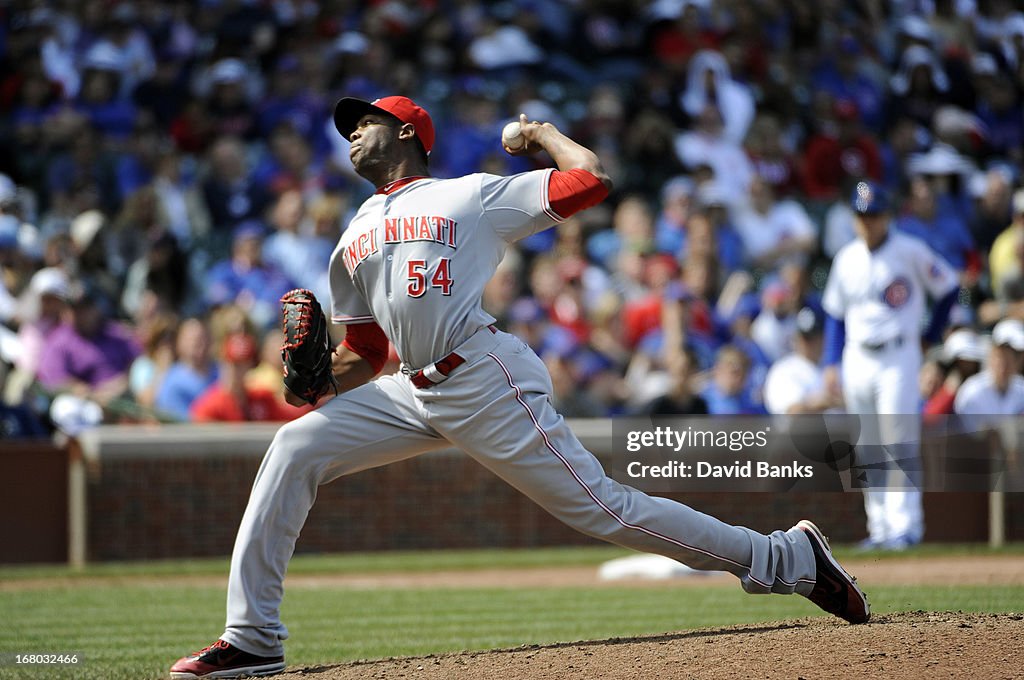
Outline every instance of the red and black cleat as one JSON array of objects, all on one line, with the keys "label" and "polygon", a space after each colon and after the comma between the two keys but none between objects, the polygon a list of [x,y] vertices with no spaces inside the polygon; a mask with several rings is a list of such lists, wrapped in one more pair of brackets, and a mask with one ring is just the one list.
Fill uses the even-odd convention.
[{"label": "red and black cleat", "polygon": [[200,651],[180,659],[170,668],[170,678],[181,680],[203,678],[214,679],[237,678],[276,675],[285,669],[284,656],[272,657],[262,657],[244,651],[222,640],[216,642]]},{"label": "red and black cleat", "polygon": [[860,589],[855,578],[846,571],[833,556],[827,540],[820,530],[809,520],[802,520],[795,526],[804,531],[810,543],[816,561],[816,583],[811,593],[806,596],[823,610],[854,624],[864,623],[868,621],[870,616],[870,607],[865,593]]}]

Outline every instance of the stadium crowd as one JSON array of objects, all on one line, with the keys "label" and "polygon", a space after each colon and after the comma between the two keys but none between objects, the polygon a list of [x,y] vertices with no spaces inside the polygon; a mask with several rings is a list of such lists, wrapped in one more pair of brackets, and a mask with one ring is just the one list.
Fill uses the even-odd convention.
[{"label": "stadium crowd", "polygon": [[[56,424],[72,432],[96,422],[284,419],[302,413],[280,401],[279,296],[292,287],[307,287],[327,301],[327,264],[341,229],[372,187],[355,175],[329,114],[339,96],[411,95],[432,114],[440,141],[429,163],[437,176],[528,171],[546,158],[509,158],[500,148],[500,129],[518,113],[551,122],[597,152],[617,185],[608,202],[511,248],[485,293],[485,306],[502,326],[529,341],[551,370],[557,408],[568,417],[618,414],[816,412],[843,405],[821,380],[821,296],[831,259],[855,235],[849,197],[855,182],[870,177],[895,197],[894,227],[924,240],[959,272],[961,289],[946,343],[929,353],[921,377],[921,408],[951,413],[961,381],[987,366],[986,332],[1002,318],[1024,319],[1024,14],[1012,0],[513,0],[498,2],[463,0],[197,0],[25,0],[0,5],[0,350],[4,404],[0,436],[42,432]],[[1019,369],[1024,329],[1004,327],[994,346],[1011,348],[1009,374]]]}]

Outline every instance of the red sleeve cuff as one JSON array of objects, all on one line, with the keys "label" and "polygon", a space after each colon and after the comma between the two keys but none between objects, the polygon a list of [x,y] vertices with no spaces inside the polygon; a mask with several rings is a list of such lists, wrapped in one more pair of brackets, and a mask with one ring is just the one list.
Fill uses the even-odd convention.
[{"label": "red sleeve cuff", "polygon": [[341,345],[363,358],[371,365],[375,375],[381,371],[388,357],[389,341],[379,325],[375,323],[362,323],[346,326],[346,335]]},{"label": "red sleeve cuff", "polygon": [[548,183],[548,194],[549,204],[553,212],[563,219],[583,210],[598,204],[608,196],[608,190],[598,177],[587,171],[579,168],[575,168],[568,171],[560,171],[556,170],[551,173]]}]

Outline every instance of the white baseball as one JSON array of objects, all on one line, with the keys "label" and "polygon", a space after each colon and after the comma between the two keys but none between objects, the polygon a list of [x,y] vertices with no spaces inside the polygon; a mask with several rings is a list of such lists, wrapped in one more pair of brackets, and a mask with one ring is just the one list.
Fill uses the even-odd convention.
[{"label": "white baseball", "polygon": [[505,146],[514,151],[522,149],[525,145],[525,139],[522,133],[519,121],[514,121],[509,123],[503,128],[502,135],[502,141]]}]

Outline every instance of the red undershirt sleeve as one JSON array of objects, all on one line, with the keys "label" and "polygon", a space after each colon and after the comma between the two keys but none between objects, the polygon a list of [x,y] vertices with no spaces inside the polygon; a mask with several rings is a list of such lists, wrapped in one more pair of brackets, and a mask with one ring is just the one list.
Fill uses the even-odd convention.
[{"label": "red undershirt sleeve", "polygon": [[375,375],[381,371],[388,357],[389,342],[385,334],[377,323],[370,322],[346,326],[346,335],[342,343],[343,346],[366,360],[371,366]]},{"label": "red undershirt sleeve", "polygon": [[602,182],[593,174],[580,168],[575,168],[568,171],[553,171],[550,176],[548,190],[550,207],[557,215],[564,219],[578,212],[596,205],[605,199],[608,195],[608,190]]}]

